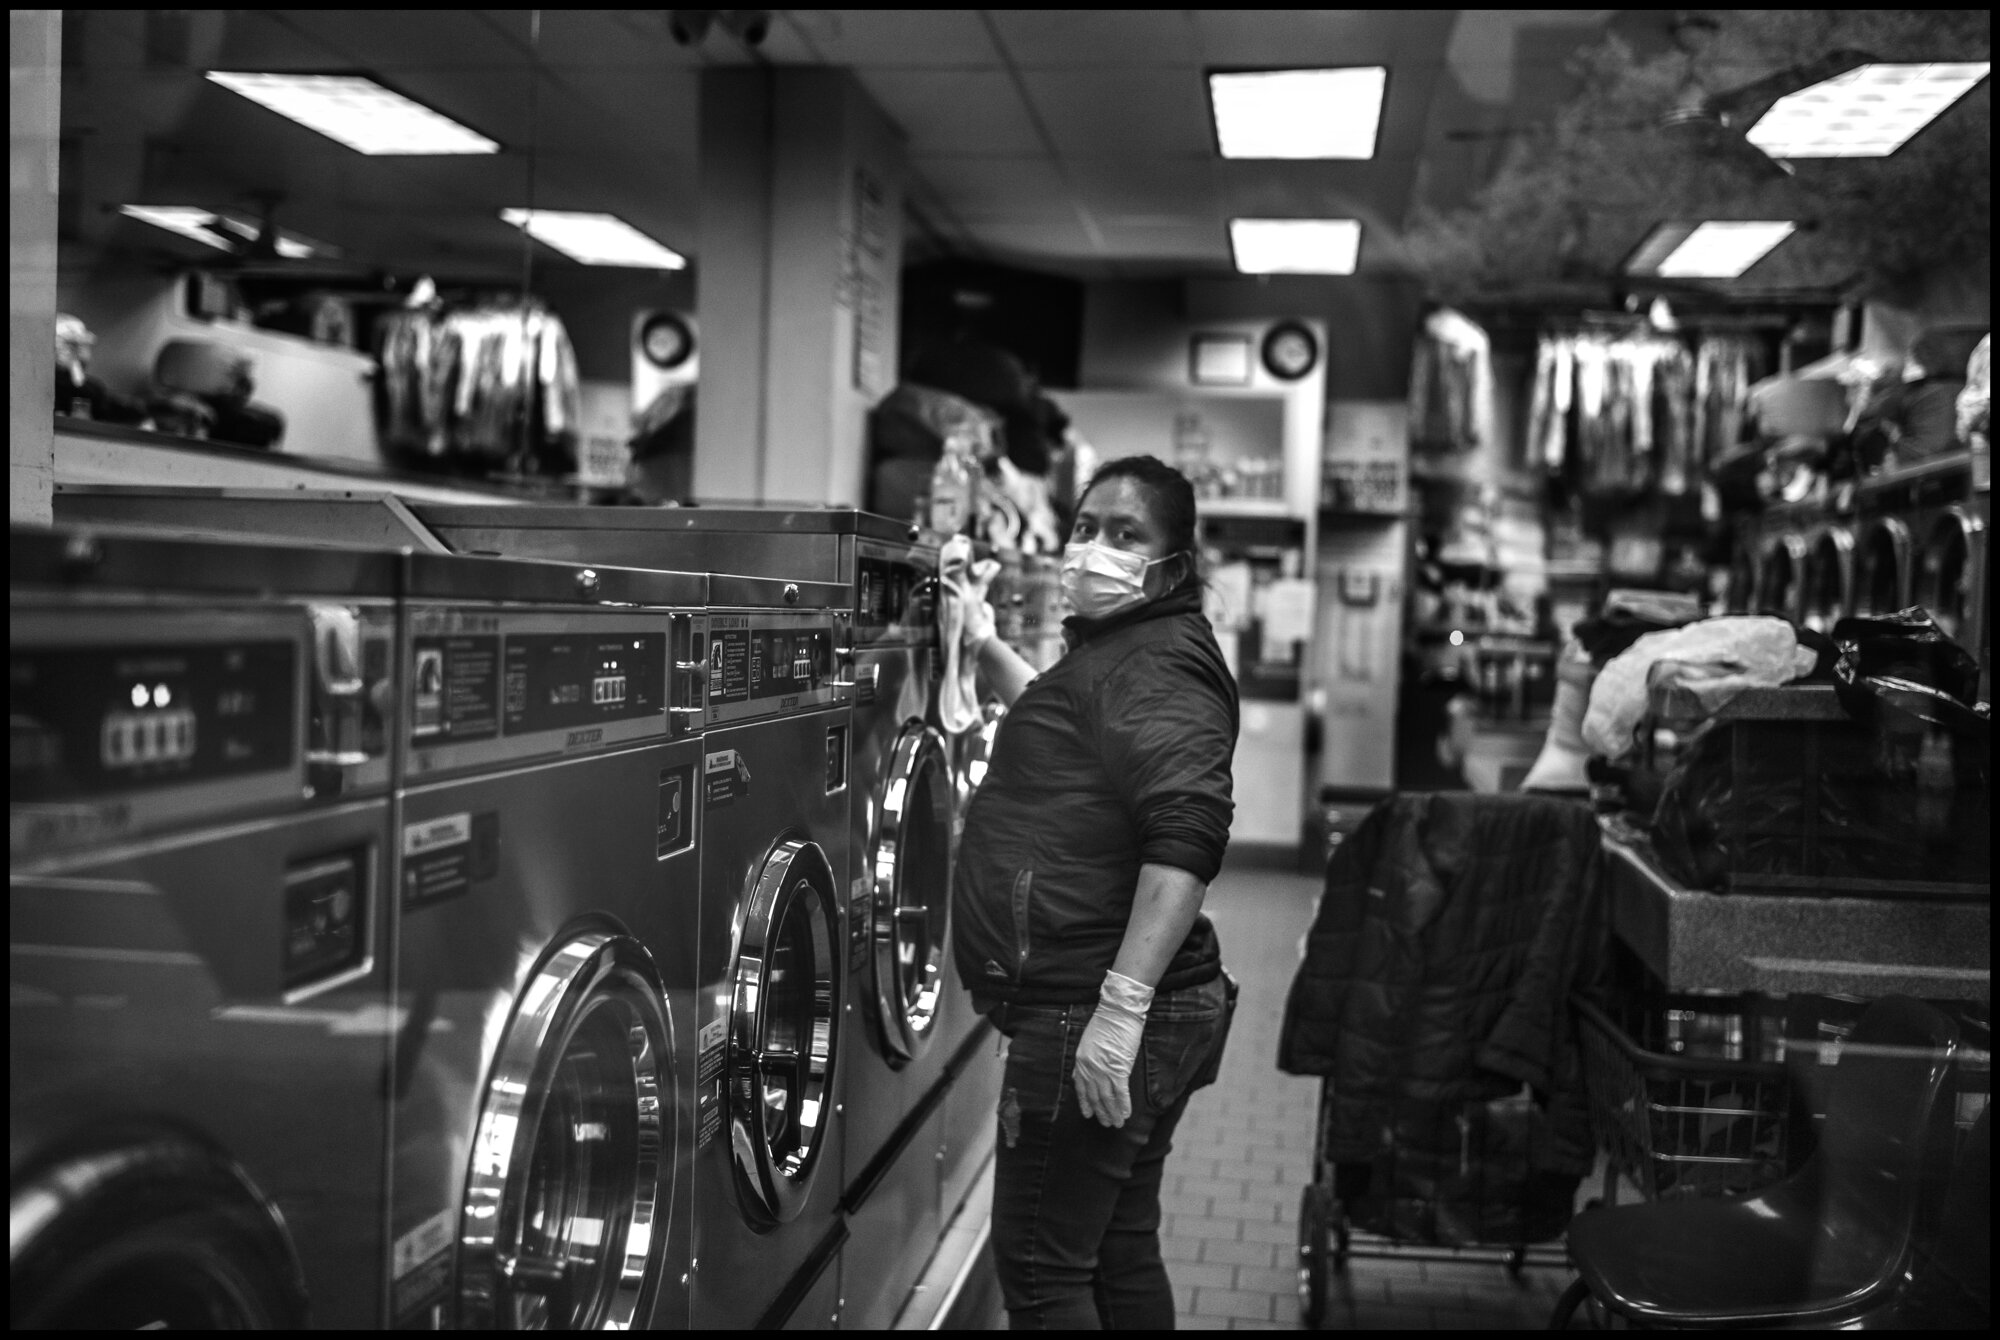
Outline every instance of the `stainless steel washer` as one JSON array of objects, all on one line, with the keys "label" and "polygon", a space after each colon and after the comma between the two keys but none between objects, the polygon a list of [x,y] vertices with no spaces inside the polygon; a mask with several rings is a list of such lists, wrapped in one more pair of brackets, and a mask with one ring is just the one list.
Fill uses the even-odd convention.
[{"label": "stainless steel washer", "polygon": [[15,1327],[378,1327],[384,1319],[384,1079],[391,1057],[389,868],[397,559],[386,556],[15,530],[10,540],[10,1318]]},{"label": "stainless steel washer", "polygon": [[404,606],[405,768],[395,827],[398,945],[389,1253],[393,1324],[602,1329],[687,1325],[696,1045],[695,962],[700,883],[701,667],[698,649],[708,592],[706,577],[559,564],[412,555]]}]

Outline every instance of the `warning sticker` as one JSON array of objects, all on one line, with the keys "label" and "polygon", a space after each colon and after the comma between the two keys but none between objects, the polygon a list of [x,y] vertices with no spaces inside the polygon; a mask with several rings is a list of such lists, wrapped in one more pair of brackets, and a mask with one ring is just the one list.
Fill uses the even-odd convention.
[{"label": "warning sticker", "polygon": [[707,806],[725,806],[738,798],[750,795],[751,775],[748,763],[737,750],[712,751],[705,755],[704,772],[704,801]]},{"label": "warning sticker", "polygon": [[493,878],[498,872],[499,832],[497,811],[478,814],[462,813],[406,824],[403,835],[402,904],[407,909],[430,905],[468,892],[474,882]]},{"label": "warning sticker", "polygon": [[700,1092],[697,1125],[697,1149],[705,1148],[719,1136],[722,1124],[722,1104],[720,1083],[704,1086]]},{"label": "warning sticker", "polygon": [[851,882],[848,918],[848,934],[850,950],[849,971],[860,971],[865,968],[871,939],[872,923],[872,892],[870,879],[866,875],[857,877]]},{"label": "warning sticker", "polygon": [[454,1213],[449,1209],[440,1211],[396,1239],[392,1253],[394,1277],[400,1279],[434,1256],[451,1247]]}]

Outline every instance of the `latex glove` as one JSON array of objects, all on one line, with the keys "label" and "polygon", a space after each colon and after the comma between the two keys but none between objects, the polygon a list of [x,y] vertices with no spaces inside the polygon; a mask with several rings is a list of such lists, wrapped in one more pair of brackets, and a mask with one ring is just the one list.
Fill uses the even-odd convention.
[{"label": "latex glove", "polygon": [[1076,1055],[1073,1075],[1082,1114],[1110,1128],[1120,1128],[1131,1115],[1130,1083],[1154,989],[1115,972],[1108,972],[1102,985],[1098,1007],[1083,1032]]}]

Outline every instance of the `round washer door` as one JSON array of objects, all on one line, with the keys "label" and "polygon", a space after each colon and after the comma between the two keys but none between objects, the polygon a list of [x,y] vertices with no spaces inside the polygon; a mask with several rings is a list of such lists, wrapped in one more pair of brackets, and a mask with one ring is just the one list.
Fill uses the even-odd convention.
[{"label": "round washer door", "polygon": [[1750,613],[1758,589],[1760,569],[1759,551],[1753,543],[1739,543],[1735,549],[1729,571],[1725,606],[1730,613]]},{"label": "round washer door", "polygon": [[1908,564],[1910,545],[1908,529],[1899,520],[1888,518],[1872,523],[1861,540],[1855,558],[1854,613],[1866,615],[1882,615],[1896,612],[1908,606]]},{"label": "round washer door", "polygon": [[759,1226],[790,1221],[803,1210],[833,1114],[833,1082],[845,981],[839,905],[829,864],[817,844],[797,839],[780,842],[766,859],[743,915],[733,975],[725,1086],[731,1148],[748,1217]]},{"label": "round washer door", "polygon": [[1961,509],[1951,508],[1937,518],[1926,535],[1916,578],[1916,601],[1929,610],[1941,630],[1956,640],[1967,625],[1973,582],[1972,541],[1980,527],[1978,521]]},{"label": "round washer door", "polygon": [[1851,533],[1838,527],[1823,531],[1814,541],[1804,568],[1802,602],[1802,621],[1806,627],[1822,632],[1830,632],[1834,624],[1849,612],[1853,545]]},{"label": "round washer door", "polygon": [[1805,545],[1797,535],[1786,535],[1772,542],[1765,548],[1760,568],[1758,590],[1753,612],[1792,618],[1797,617]]},{"label": "round washer door", "polygon": [[294,1329],[309,1324],[307,1298],[299,1264],[280,1216],[243,1170],[217,1148],[179,1131],[116,1123],[64,1140],[41,1160],[10,1178],[10,1327],[14,1329]]},{"label": "round washer door", "polygon": [[459,1299],[461,1324],[469,1327],[596,1329],[649,1325],[671,1213],[676,1079],[672,1067],[672,1027],[659,975],[647,950],[630,937],[594,925],[560,940],[543,958],[520,993],[487,1084],[474,1138],[461,1225]]},{"label": "round washer door", "polygon": [[915,1060],[929,1043],[940,1003],[948,931],[954,812],[953,770],[942,738],[936,730],[914,722],[906,726],[891,754],[870,854],[873,919],[871,934],[876,1014],[892,1062]]}]

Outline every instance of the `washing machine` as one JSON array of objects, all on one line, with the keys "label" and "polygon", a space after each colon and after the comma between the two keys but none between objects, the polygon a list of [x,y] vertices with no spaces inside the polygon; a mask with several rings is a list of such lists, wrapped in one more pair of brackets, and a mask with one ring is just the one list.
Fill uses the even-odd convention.
[{"label": "washing machine", "polygon": [[855,624],[840,640],[839,672],[854,683],[852,777],[846,833],[826,852],[837,882],[853,902],[850,989],[844,1016],[852,1039],[838,1103],[843,1107],[845,1196],[853,1237],[847,1249],[847,1318],[854,1324],[887,1325],[936,1239],[935,1227],[961,1205],[994,1142],[1000,1070],[987,1023],[973,1013],[948,951],[949,840],[942,852],[934,835],[939,779],[949,790],[954,834],[977,746],[937,732],[936,546],[904,524],[849,509],[657,509],[489,508],[419,505],[413,510],[431,532],[458,551],[522,554],[649,566],[677,566],[838,583]]},{"label": "washing machine", "polygon": [[1845,524],[1834,522],[1818,528],[1806,537],[1806,555],[1800,570],[1800,618],[1805,627],[1824,633],[1830,633],[1835,623],[1852,611],[1855,568],[1853,531]]},{"label": "washing machine", "polygon": [[1758,581],[1752,611],[1796,620],[1800,615],[1801,585],[1807,550],[1804,540],[1796,531],[1787,530],[1767,537],[1764,541],[1758,565]]},{"label": "washing machine", "polygon": [[697,575],[414,553],[405,559],[403,773],[392,833],[399,918],[388,1251],[392,1323],[401,1327],[685,1328],[691,1284],[699,1006],[695,998],[702,853],[702,714],[707,578]]},{"label": "washing machine", "polygon": [[1854,558],[1853,613],[1878,615],[1892,613],[1907,607],[1911,600],[1911,547],[1909,527],[1899,517],[1878,516],[1863,523]]},{"label": "washing machine", "polygon": [[1983,495],[1974,500],[1927,509],[1915,515],[1912,528],[1916,542],[1912,581],[1912,601],[1928,609],[1942,630],[1978,655],[1985,612],[1984,574],[1986,560],[1987,502]]},{"label": "washing machine", "polygon": [[1758,594],[1762,545],[1754,535],[1740,536],[1733,549],[1727,579],[1724,604],[1727,612],[1734,614],[1745,614],[1753,612],[1755,598]]},{"label": "washing machine", "polygon": [[846,1009],[851,934],[842,880],[851,782],[849,689],[837,673],[848,618],[844,585],[715,577],[708,616],[699,810],[703,845],[697,962],[698,1114],[694,1169],[691,1324],[700,1329],[834,1328],[841,1320],[842,1249],[849,1236],[842,1205],[841,1085],[856,1028]]},{"label": "washing machine", "polygon": [[397,565],[393,556],[17,529],[10,534],[10,1317],[14,1327],[379,1327],[384,1319],[385,1078],[397,1032],[390,994],[392,801]]}]

